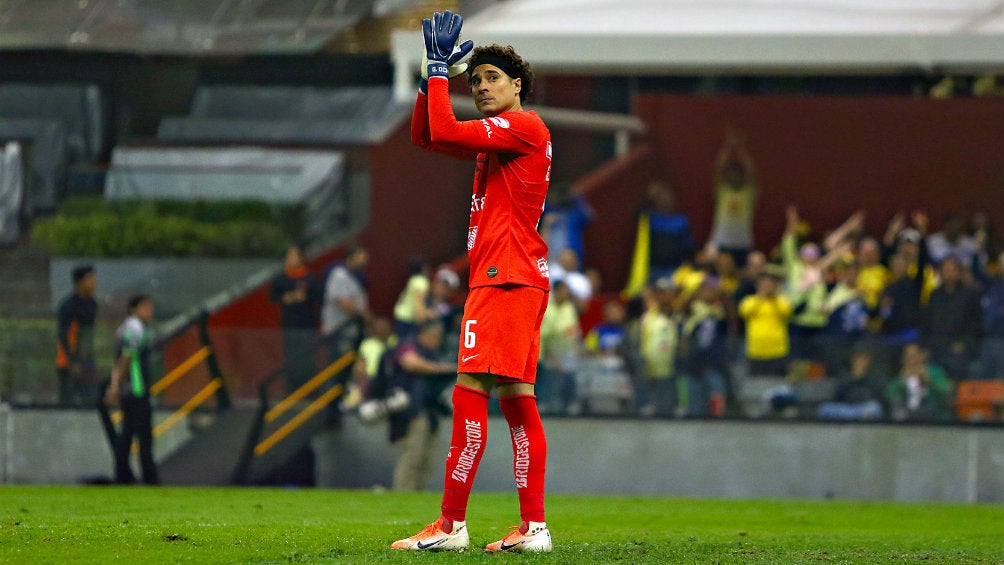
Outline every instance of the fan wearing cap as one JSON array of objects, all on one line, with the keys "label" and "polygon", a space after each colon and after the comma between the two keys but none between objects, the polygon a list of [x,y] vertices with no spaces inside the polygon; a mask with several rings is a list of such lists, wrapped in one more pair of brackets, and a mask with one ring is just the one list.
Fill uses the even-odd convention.
[{"label": "fan wearing cap", "polygon": [[[467,246],[470,265],[469,292],[461,321],[457,382],[452,395],[454,412],[440,517],[416,535],[394,542],[391,548],[411,550],[464,550],[470,545],[465,519],[469,495],[486,445],[489,392],[496,390],[509,428],[514,456],[513,468],[521,515],[521,526],[485,548],[489,551],[551,551],[551,537],[544,521],[544,477],[547,446],[534,391],[540,347],[540,328],[549,293],[548,248],[537,230],[549,184],[552,151],[549,131],[537,113],[522,108],[534,82],[530,66],[509,46],[491,45],[474,48],[465,75],[454,72],[470,42],[460,43],[461,17],[447,11],[422,22],[428,62],[426,92],[420,87],[411,122],[412,142],[419,147],[475,162]],[[475,106],[484,119],[459,121],[453,113],[448,84],[451,75],[466,77]]]}]

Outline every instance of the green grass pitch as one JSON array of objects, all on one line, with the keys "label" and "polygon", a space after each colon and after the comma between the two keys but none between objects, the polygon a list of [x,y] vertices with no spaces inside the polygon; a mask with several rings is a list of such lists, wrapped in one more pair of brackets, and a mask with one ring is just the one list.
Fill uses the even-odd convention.
[{"label": "green grass pitch", "polygon": [[391,541],[414,533],[438,515],[438,494],[286,489],[0,486],[0,563],[7,564],[272,564],[472,563],[641,564],[841,564],[845,563],[1004,564],[1004,506],[836,501],[748,500],[700,500],[675,498],[549,495],[548,519],[555,545],[554,553],[536,555],[487,555],[479,548],[505,534],[518,520],[515,494],[474,493],[468,515],[473,549],[460,554],[398,552],[387,549]]}]

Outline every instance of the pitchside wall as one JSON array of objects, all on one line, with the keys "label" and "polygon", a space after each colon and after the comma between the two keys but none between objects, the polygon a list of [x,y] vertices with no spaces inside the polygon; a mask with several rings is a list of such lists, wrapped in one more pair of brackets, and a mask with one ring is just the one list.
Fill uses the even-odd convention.
[{"label": "pitchside wall", "polygon": [[[782,422],[709,422],[548,419],[545,423],[548,436],[548,493],[599,493],[733,498],[768,497],[839,498],[912,501],[1004,502],[1004,435],[999,428],[898,426],[892,425],[834,425]],[[387,444],[385,426],[366,427],[350,420],[343,433],[317,437],[314,444],[318,462],[318,480],[331,487],[388,487],[396,451]],[[488,446],[477,479],[476,490],[512,491],[511,450],[503,419],[490,421]],[[443,429],[429,489],[438,489],[442,480],[447,434]]]},{"label": "pitchside wall", "polygon": [[[842,425],[763,421],[741,422],[656,421],[548,418],[545,422],[549,441],[548,491],[555,493],[596,493],[739,498],[762,497],[841,498],[913,501],[1004,502],[1004,434],[1000,427],[863,425]],[[92,411],[0,410],[0,483],[71,484],[84,478],[111,474],[111,456],[96,416]],[[341,432],[317,436],[314,441],[319,486],[339,488],[389,487],[396,451],[386,440],[386,425],[365,426],[350,416]],[[490,420],[488,445],[475,488],[484,491],[512,491],[511,450],[503,419]],[[156,457],[163,457],[188,437],[183,425],[156,443]],[[429,489],[440,488],[448,433],[443,427]]]}]

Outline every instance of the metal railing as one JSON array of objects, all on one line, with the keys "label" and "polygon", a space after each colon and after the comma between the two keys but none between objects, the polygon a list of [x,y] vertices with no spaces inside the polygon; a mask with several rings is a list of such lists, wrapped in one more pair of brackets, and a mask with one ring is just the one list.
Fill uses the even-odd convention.
[{"label": "metal railing", "polygon": [[[271,406],[270,390],[273,384],[287,375],[288,361],[262,381],[258,387],[259,405],[251,431],[234,475],[233,484],[247,484],[254,459],[263,456],[321,412],[329,407],[345,392],[347,381],[358,355],[357,350],[362,338],[362,319],[354,318],[339,326],[330,336],[322,336],[316,340],[314,349],[325,347],[338,353],[332,361],[305,383]],[[291,417],[266,435],[269,424],[278,424],[279,418],[292,412]],[[305,400],[310,400],[305,406],[301,406]]]}]

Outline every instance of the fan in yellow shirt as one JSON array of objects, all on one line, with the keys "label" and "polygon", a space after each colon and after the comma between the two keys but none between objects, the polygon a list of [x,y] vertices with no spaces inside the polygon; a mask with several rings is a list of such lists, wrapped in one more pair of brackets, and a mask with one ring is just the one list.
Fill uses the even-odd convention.
[{"label": "fan in yellow shirt", "polygon": [[786,297],[778,293],[778,281],[771,274],[762,274],[757,282],[757,292],[743,299],[739,306],[739,314],[746,322],[746,354],[750,364],[750,374],[777,376],[786,374],[787,370],[786,366],[790,348],[789,341],[788,326],[792,313],[792,306]]}]

